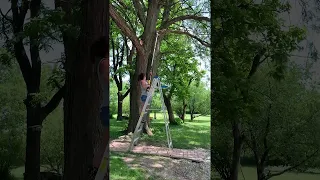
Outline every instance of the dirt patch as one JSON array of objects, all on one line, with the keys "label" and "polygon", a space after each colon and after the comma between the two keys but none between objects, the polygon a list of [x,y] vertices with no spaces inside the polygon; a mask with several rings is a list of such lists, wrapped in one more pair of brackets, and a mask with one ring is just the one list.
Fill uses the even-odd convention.
[{"label": "dirt patch", "polygon": [[175,159],[159,156],[146,155],[142,155],[128,154],[128,156],[123,158],[124,162],[126,162],[130,168],[139,168],[144,169],[148,177],[152,177],[152,179],[161,180],[196,180],[194,179],[201,180],[210,180],[210,161],[200,162],[202,163],[181,159]]}]

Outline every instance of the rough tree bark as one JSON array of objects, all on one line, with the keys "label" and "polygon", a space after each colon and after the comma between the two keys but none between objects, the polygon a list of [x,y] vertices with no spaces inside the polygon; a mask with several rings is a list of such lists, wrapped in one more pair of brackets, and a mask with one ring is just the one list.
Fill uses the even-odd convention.
[{"label": "rough tree bark", "polygon": [[[65,152],[64,179],[67,180],[71,179],[84,180],[89,179],[88,174],[88,167],[92,166],[93,154],[99,147],[99,143],[102,138],[102,126],[98,117],[99,113],[99,106],[101,98],[100,93],[100,88],[96,73],[96,69],[90,60],[90,46],[95,40],[102,36],[108,36],[108,5],[107,1],[94,0],[81,3],[80,11],[81,11],[80,20],[80,34],[78,40],[65,34],[64,38],[66,58],[66,94],[64,104],[64,118],[65,122],[64,127],[65,138],[64,143]],[[75,2],[69,1],[64,1],[63,5],[63,9],[66,13],[65,19],[70,23],[76,23],[71,21],[72,14],[70,13]]]}]

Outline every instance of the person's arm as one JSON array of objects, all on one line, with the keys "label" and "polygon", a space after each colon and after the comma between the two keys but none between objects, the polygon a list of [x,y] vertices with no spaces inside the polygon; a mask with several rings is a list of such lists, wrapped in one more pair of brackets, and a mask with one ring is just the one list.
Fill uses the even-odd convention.
[{"label": "person's arm", "polygon": [[144,89],[146,89],[151,86],[145,81],[143,80],[142,79],[141,84]]},{"label": "person's arm", "polygon": [[109,62],[106,58],[105,60],[102,60],[99,66],[99,72],[101,76],[102,74],[103,80],[104,80],[108,82],[109,82]]}]

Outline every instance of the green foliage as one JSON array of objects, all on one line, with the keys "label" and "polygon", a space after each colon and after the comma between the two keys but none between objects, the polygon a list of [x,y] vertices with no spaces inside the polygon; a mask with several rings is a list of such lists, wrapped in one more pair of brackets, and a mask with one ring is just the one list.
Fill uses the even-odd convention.
[{"label": "green foliage", "polygon": [[114,81],[110,81],[110,114],[117,114],[118,98],[118,94],[117,96],[118,90],[116,84],[115,85]]},{"label": "green foliage", "polygon": [[[243,126],[250,120],[256,121],[254,114],[258,114],[255,104],[256,99],[251,97],[251,89],[256,80],[251,79],[260,68],[262,63],[270,63],[273,65],[264,73],[280,81],[285,75],[291,51],[299,49],[299,44],[305,37],[305,30],[294,26],[286,26],[283,20],[279,18],[281,12],[286,12],[291,8],[287,3],[283,3],[278,0],[268,0],[260,2],[248,1],[244,0],[237,3],[228,0],[226,1],[215,1],[212,11],[212,20],[213,24],[212,33],[216,35],[212,39],[212,62],[211,66],[213,95],[212,104],[213,122],[218,124],[214,131],[223,132],[227,138],[227,132],[232,138],[232,129],[234,124],[239,124]],[[230,142],[217,141],[213,141],[212,148],[227,146],[233,148],[232,143],[233,139],[229,138]],[[221,156],[229,163],[232,156],[226,152],[227,148],[222,149],[218,148],[214,151]],[[220,134],[214,133],[212,139],[220,139]],[[215,168],[219,165],[218,161],[213,161]],[[221,127],[229,129],[228,131],[218,130]],[[247,135],[242,130],[240,135]],[[230,171],[229,166],[223,167]],[[275,138],[281,134],[276,134]]]},{"label": "green foliage", "polygon": [[188,102],[189,106],[189,110],[198,113],[196,114],[206,115],[210,115],[211,111],[211,109],[210,104],[211,106],[210,99],[210,89],[206,89],[203,83],[199,83],[198,87],[197,85],[193,83],[189,88],[190,93],[190,97]]},{"label": "green foliage", "polygon": [[3,64],[1,65],[7,66],[11,66],[12,64],[12,56],[10,52],[9,52],[4,48],[0,48],[0,65]]},{"label": "green foliage", "polygon": [[175,123],[176,121],[177,125],[179,125],[183,124],[183,120],[180,118],[175,118]]},{"label": "green foliage", "polygon": [[43,130],[41,140],[41,164],[49,166],[48,167],[48,171],[53,171],[58,173],[62,173],[63,171],[64,159],[64,150],[63,123],[63,110],[62,106],[59,106],[56,110],[51,113],[46,119],[43,125]]},{"label": "green foliage", "polygon": [[171,96],[175,95],[179,99],[181,100],[185,98],[188,98],[189,94],[189,83],[193,81],[199,82],[203,76],[205,72],[198,68],[199,64],[196,58],[189,40],[183,37],[177,36],[172,35],[167,38],[165,43],[162,43],[162,56],[159,73],[161,76],[161,81],[169,86],[169,88],[164,90],[165,93]]},{"label": "green foliage", "polygon": [[[255,151],[259,154],[263,154],[266,146],[271,148],[268,158],[270,162],[274,161],[286,166],[293,166],[301,163],[320,148],[320,122],[318,117],[320,105],[320,93],[313,89],[307,89],[304,84],[300,82],[302,80],[303,71],[295,66],[292,66],[285,72],[283,81],[279,82],[266,75],[270,66],[264,65],[254,78],[255,83],[253,85],[251,91],[252,100],[254,104],[251,108],[251,115],[246,126],[249,145],[256,141],[257,147]],[[308,161],[301,164],[298,168],[301,172],[311,168],[320,166],[315,164],[316,158],[312,158]]]},{"label": "green foliage", "polygon": [[12,63],[12,68],[0,66],[0,75],[1,79],[0,88],[0,148],[0,177],[4,179],[11,179],[10,170],[15,166],[19,165],[23,162],[24,154],[24,136],[25,132],[24,128],[25,110],[23,110],[24,105],[22,99],[25,95],[24,88],[24,82],[20,73],[18,67],[16,63]]}]

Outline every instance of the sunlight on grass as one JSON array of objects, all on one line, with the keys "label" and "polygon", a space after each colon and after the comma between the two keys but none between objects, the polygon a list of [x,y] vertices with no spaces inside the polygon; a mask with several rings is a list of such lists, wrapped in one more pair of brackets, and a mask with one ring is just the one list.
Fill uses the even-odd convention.
[{"label": "sunlight on grass", "polygon": [[122,158],[123,156],[119,154],[115,153],[110,153],[110,159],[111,157],[110,166],[110,179],[125,180],[137,180],[146,179],[144,175],[144,173],[142,169],[136,168],[135,169],[131,168],[124,162]]},{"label": "sunlight on grass", "polygon": [[[209,149],[211,140],[210,139],[210,116],[201,116],[197,117],[192,121],[190,121],[190,115],[187,114],[185,121],[182,125],[170,125],[171,134],[174,148],[189,149],[200,148]],[[156,114],[157,119],[153,119],[151,122],[151,129],[153,130],[154,136],[149,137],[145,135],[141,137],[141,141],[143,141],[150,145],[159,146],[167,146],[165,127],[163,119],[163,116],[160,112]],[[111,139],[115,139],[120,136],[123,135],[121,131],[125,129],[127,121],[117,121],[114,119],[112,119],[110,125],[110,133]],[[153,118],[154,113],[152,113],[151,116]]]}]

